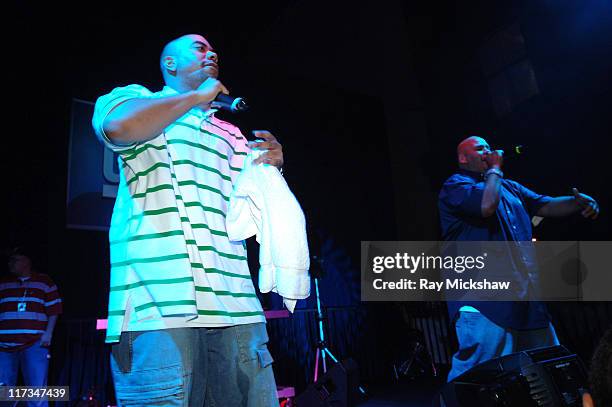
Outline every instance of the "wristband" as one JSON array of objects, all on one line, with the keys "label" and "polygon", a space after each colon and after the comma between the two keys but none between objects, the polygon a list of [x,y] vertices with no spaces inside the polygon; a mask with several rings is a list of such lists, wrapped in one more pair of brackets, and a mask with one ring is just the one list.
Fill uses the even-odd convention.
[{"label": "wristband", "polygon": [[487,180],[487,179],[491,174],[495,174],[499,176],[501,178],[503,178],[504,174],[503,173],[500,169],[496,168],[491,168],[487,170],[484,175],[484,179]]}]

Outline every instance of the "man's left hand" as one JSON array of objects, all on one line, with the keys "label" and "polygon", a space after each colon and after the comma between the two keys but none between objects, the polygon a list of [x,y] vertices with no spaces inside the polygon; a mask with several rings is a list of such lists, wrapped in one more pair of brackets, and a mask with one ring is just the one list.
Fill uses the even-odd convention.
[{"label": "man's left hand", "polygon": [[591,197],[585,194],[581,193],[575,188],[572,189],[574,196],[575,202],[583,209],[581,213],[585,218],[597,219],[599,212],[599,206],[595,200]]},{"label": "man's left hand", "polygon": [[249,147],[253,149],[261,149],[268,150],[255,160],[254,159],[254,164],[259,164],[263,163],[272,165],[280,169],[283,165],[283,155],[282,146],[270,132],[257,130],[252,132],[256,138],[265,140],[263,141],[249,143]]},{"label": "man's left hand", "polygon": [[51,344],[52,338],[52,334],[48,332],[44,332],[40,339],[41,347],[49,347]]}]

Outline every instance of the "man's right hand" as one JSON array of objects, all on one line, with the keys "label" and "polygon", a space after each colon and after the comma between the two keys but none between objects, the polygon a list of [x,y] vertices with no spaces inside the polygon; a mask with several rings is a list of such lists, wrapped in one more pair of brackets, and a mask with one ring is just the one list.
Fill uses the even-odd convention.
[{"label": "man's right hand", "polygon": [[216,78],[208,77],[196,90],[196,91],[200,98],[202,104],[207,104],[212,102],[216,98],[219,93],[229,94],[229,92],[225,86]]},{"label": "man's right hand", "polygon": [[503,165],[503,150],[494,150],[484,155],[484,159],[486,162],[488,166],[488,168],[495,168],[500,169]]}]

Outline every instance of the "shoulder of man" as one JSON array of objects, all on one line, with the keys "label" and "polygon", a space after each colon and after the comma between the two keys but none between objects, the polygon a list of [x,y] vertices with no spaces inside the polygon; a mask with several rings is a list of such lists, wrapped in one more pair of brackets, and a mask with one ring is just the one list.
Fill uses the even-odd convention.
[{"label": "shoulder of man", "polygon": [[46,274],[37,272],[33,272],[31,279],[31,281],[41,282],[42,283],[50,287],[56,286],[55,285],[55,284],[51,277]]},{"label": "shoulder of man", "polygon": [[130,85],[118,86],[112,89],[108,94],[128,93],[140,96],[151,96],[162,92],[163,91],[153,92],[149,90],[149,89],[142,85],[138,84],[128,84]]},{"label": "shoulder of man", "polygon": [[457,172],[448,178],[440,190],[438,197],[438,207],[441,212],[449,211],[453,212],[460,208],[462,212],[470,213],[475,216],[480,213],[480,208],[482,193],[484,189],[484,184],[470,175]]},{"label": "shoulder of man", "polygon": [[120,146],[116,145],[108,138],[104,132],[103,123],[109,113],[118,105],[130,99],[139,98],[149,98],[154,97],[161,92],[154,93],[142,85],[134,84],[125,86],[117,87],[113,89],[108,93],[101,96],[95,101],[94,112],[92,118],[92,125],[95,133],[99,140],[109,148],[114,151],[119,152],[131,150],[136,143],[125,146]]},{"label": "shoulder of man", "polygon": [[453,174],[449,177],[447,179],[444,184],[450,183],[465,182],[469,182],[473,183],[477,181],[474,180],[469,176],[458,172]]},{"label": "shoulder of man", "polygon": [[124,86],[119,86],[114,88],[109,92],[98,97],[95,103],[94,116],[99,115],[105,116],[108,110],[110,110],[118,104],[128,99],[135,98],[153,97],[161,92],[154,93],[142,85],[136,84],[131,84]]},{"label": "shoulder of man", "polygon": [[469,184],[473,184],[477,182],[477,181],[467,175],[459,173],[455,173],[447,178],[442,187],[442,190],[453,187],[458,185]]}]

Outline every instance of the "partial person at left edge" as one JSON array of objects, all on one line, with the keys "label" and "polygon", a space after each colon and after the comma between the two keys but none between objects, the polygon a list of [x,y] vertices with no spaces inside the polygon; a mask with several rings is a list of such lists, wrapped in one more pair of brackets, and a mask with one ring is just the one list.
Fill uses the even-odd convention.
[{"label": "partial person at left edge", "polygon": [[[41,387],[46,386],[52,338],[58,315],[62,313],[62,301],[56,285],[48,275],[36,272],[32,260],[35,256],[25,247],[18,247],[8,252],[8,275],[0,277],[0,384],[7,386],[16,386],[19,372],[23,375],[23,385]],[[48,406],[46,401],[28,402],[29,406]]]}]

